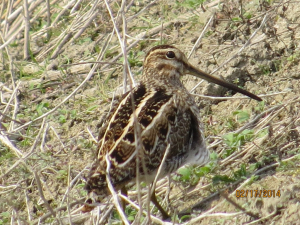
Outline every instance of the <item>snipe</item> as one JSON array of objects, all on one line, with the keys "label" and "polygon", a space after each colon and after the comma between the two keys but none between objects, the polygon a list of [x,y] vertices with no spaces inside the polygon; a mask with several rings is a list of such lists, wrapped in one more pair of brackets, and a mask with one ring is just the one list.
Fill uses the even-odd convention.
[{"label": "snipe", "polygon": [[[199,114],[199,110],[192,96],[183,85],[180,80],[183,75],[188,74],[196,76],[225,87],[248,96],[256,100],[261,101],[259,97],[234,85],[212,76],[196,68],[190,64],[184,54],[177,48],[167,45],[160,45],[151,49],[145,57],[143,74],[141,83],[131,91],[125,93],[108,116],[99,134],[98,156],[91,168],[86,185],[87,191],[101,197],[111,194],[107,188],[106,175],[107,164],[106,159],[107,155],[110,162],[110,178],[115,190],[123,189],[128,182],[135,181],[138,169],[141,180],[152,183],[168,147],[168,152],[159,177],[163,177],[187,163],[201,165],[206,164],[209,160],[209,152],[206,146]],[[164,219],[170,215],[160,206],[153,193],[151,199],[161,212]],[[136,148],[138,140],[142,144],[139,150]]]}]

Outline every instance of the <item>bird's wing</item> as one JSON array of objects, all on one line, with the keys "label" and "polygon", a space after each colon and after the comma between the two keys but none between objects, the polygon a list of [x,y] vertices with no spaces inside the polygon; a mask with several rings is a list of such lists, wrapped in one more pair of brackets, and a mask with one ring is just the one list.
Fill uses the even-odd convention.
[{"label": "bird's wing", "polygon": [[[136,145],[135,141],[136,137],[142,138],[143,148],[146,152],[151,150],[157,140],[166,140],[169,129],[168,121],[163,121],[165,119],[165,107],[169,106],[171,101],[172,95],[168,94],[163,90],[148,89],[142,84],[141,84],[131,92],[125,94],[115,109],[111,114],[109,119],[106,123],[105,127],[106,129],[103,133],[101,141],[99,143],[99,158],[102,158],[105,154],[109,153],[111,160],[115,163],[121,165],[127,161],[133,159],[136,153]],[[135,121],[139,122],[136,124],[133,122]],[[135,135],[135,130],[137,131]]]}]

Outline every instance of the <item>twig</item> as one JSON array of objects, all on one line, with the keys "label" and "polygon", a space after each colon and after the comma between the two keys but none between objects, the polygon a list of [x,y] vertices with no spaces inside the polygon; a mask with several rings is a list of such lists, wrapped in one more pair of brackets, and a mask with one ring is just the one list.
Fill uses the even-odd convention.
[{"label": "twig", "polygon": [[67,190],[66,190],[64,195],[61,201],[61,207],[71,189],[75,184],[77,180],[81,177],[84,172],[89,166],[86,166],[83,170],[78,173],[75,177],[69,184]]},{"label": "twig", "polygon": [[[22,6],[21,6],[17,9],[13,10],[15,11],[11,13],[11,9],[9,10],[12,6],[11,1],[7,1],[11,5],[7,6],[7,10],[4,14],[5,14],[5,17],[3,21],[2,20],[4,16],[2,16],[3,14],[5,3],[6,5],[6,1],[3,1],[2,2],[0,16],[0,27],[2,27],[4,28],[3,31],[7,30],[5,29],[6,25],[10,23],[12,21],[19,15],[22,10]],[[29,0],[32,1],[34,0]]]},{"label": "twig", "polygon": [[72,42],[78,38],[88,27],[91,23],[96,17],[99,13],[97,9],[98,8],[96,8],[93,13],[85,23],[84,25],[80,27],[79,31],[76,32],[78,33],[75,33],[73,38],[72,38],[70,42]]},{"label": "twig", "polygon": [[40,196],[44,203],[46,207],[50,212],[53,216],[53,218],[54,216],[60,225],[61,223],[61,221],[57,218],[56,217],[56,213],[55,213],[50,205],[46,199],[44,195],[40,179],[36,171],[33,171],[34,173],[35,178],[38,189]]},{"label": "twig", "polygon": [[94,143],[96,144],[99,142],[97,140],[93,135],[90,129],[87,127],[87,130],[91,137]]},{"label": "twig", "polygon": [[114,206],[112,204],[106,211],[99,221],[97,220],[96,224],[104,224],[104,219],[105,221],[106,217],[108,217],[112,210]]},{"label": "twig", "polygon": [[151,189],[151,195],[155,190],[155,185],[163,168],[164,164],[170,149],[170,142],[167,147],[162,160],[159,167],[154,180],[153,183],[153,185]]},{"label": "twig", "polygon": [[[64,45],[68,42],[69,42],[72,37],[73,37],[74,33],[71,31],[67,31],[69,32],[64,32],[64,34],[65,34],[63,39],[59,42],[58,43],[58,44],[55,49],[51,55],[50,59],[53,59],[57,57],[61,50]],[[53,47],[54,49],[54,46]]]},{"label": "twig", "polygon": [[[17,157],[19,158],[23,156],[23,153],[11,143],[11,142],[6,136],[1,133],[3,132],[0,132],[0,142],[14,152]],[[0,177],[1,179],[2,177],[2,176]]]},{"label": "twig", "polygon": [[67,208],[69,223],[71,225],[73,225],[71,217],[71,213],[70,200],[69,192],[72,186],[71,185],[70,181],[71,167],[70,162],[67,164],[69,164],[68,167],[68,184],[66,194],[67,198],[66,196],[67,204]]},{"label": "twig", "polygon": [[128,18],[127,17],[127,22],[129,22],[135,18],[139,16],[144,12],[151,7],[155,5],[158,0],[154,0],[152,1],[137,13],[132,16]]},{"label": "twig", "polygon": [[[25,27],[21,25],[23,22],[23,17],[19,17],[17,22],[14,22],[14,24],[11,28],[10,26],[10,30],[4,29],[4,36],[5,38],[9,37],[9,39],[4,42],[4,44],[0,46],[0,50],[1,49],[7,46],[10,42],[14,40],[16,36],[22,32]],[[29,11],[32,11],[41,4],[45,0],[36,0],[38,1],[33,0],[29,0],[29,4],[32,3],[29,8]],[[35,17],[30,20],[30,22],[35,21],[43,12],[42,12],[43,10],[38,12]],[[17,13],[15,15],[16,18],[20,12],[21,12],[23,7],[21,7],[17,10],[16,9]],[[59,0],[55,0],[52,3],[53,5],[54,3]],[[12,15],[15,13],[9,14],[11,13],[7,13],[8,16],[8,14]],[[7,23],[5,23],[4,25],[6,28]],[[11,18],[12,21],[15,18]],[[6,18],[6,22],[8,21]],[[7,11],[10,12],[10,10]],[[18,11],[19,10],[20,8],[20,11]],[[11,2],[10,0],[9,2]]]},{"label": "twig", "polygon": [[[127,197],[123,195],[120,195],[121,198],[128,202],[131,206],[137,210],[138,210],[142,211],[146,216],[147,214],[147,212],[142,210],[139,205],[138,205],[133,202]],[[152,215],[149,216],[151,216],[151,220],[153,220],[153,222],[165,225],[169,225],[168,224],[170,225],[174,223],[165,222],[156,217]]]},{"label": "twig", "polygon": [[8,39],[1,45],[0,46],[0,50],[1,50],[9,45],[15,38],[24,28],[22,25],[21,27],[19,27],[17,31],[12,35],[10,35]]},{"label": "twig", "polygon": [[[130,76],[132,84],[135,84],[134,80],[130,71],[130,69],[127,57],[127,50],[124,41],[123,42],[122,40],[119,32],[115,22],[114,17],[112,13],[111,9],[107,1],[108,0],[105,0],[105,2],[106,6],[111,18],[112,24],[113,22],[114,29],[118,38],[121,47],[123,58],[124,56],[124,64],[123,77],[123,81],[124,93],[128,91],[126,90],[127,84],[126,85],[127,80],[127,71],[130,75]],[[127,20],[124,17],[123,21],[123,25],[126,26],[125,20]],[[124,40],[125,40],[126,36],[124,34]],[[124,30],[124,27],[123,28]]]},{"label": "twig", "polygon": [[238,134],[242,132],[244,130],[251,126],[252,126],[259,121],[259,119],[267,115],[273,111],[278,109],[284,107],[284,105],[279,105],[275,106],[267,110],[266,110],[260,114],[258,115],[252,120],[248,123],[244,125],[244,126],[233,132],[234,134]]},{"label": "twig", "polygon": [[[0,111],[0,115],[7,119],[8,119],[21,125],[25,124],[24,123],[15,119],[11,118],[11,117],[6,115],[1,112]],[[1,117],[0,120],[1,122]]]},{"label": "twig", "polygon": [[[49,212],[45,214],[32,222],[33,225],[39,224],[49,218],[52,214],[53,213]],[[82,198],[73,202],[69,204],[69,207],[72,207],[80,203],[84,203],[85,197]],[[53,210],[55,214],[60,211],[66,210],[67,208],[67,206],[61,206],[63,207],[59,207],[55,209],[53,209]]]},{"label": "twig", "polygon": [[49,29],[51,25],[51,17],[50,0],[46,0],[47,10],[47,41],[51,40],[50,39],[50,29]]},{"label": "twig", "polygon": [[82,62],[69,64],[60,65],[63,67],[67,67],[76,65],[87,64],[91,63],[94,64],[98,63],[101,64],[117,65],[123,65],[123,64],[115,62],[111,62],[97,61],[90,61],[86,62]]},{"label": "twig", "polygon": [[77,1],[70,11],[70,14],[73,14],[79,7],[82,1],[83,0],[77,0]]},{"label": "twig", "polygon": [[12,185],[4,186],[0,185],[0,191],[1,189],[0,194],[2,195],[6,193],[10,192],[17,189],[18,188],[20,188],[20,185],[18,184],[14,184],[16,185]]},{"label": "twig", "polygon": [[190,57],[200,42],[209,26],[213,20],[215,16],[215,13],[214,13],[209,20],[206,25],[203,29],[199,37],[195,43],[187,58],[190,59]]},{"label": "twig", "polygon": [[230,196],[227,196],[224,192],[220,192],[220,195],[223,197],[230,203],[235,207],[247,215],[257,220],[258,218],[259,220],[259,215],[258,215],[247,210],[243,207],[241,206],[233,200],[228,197]]},{"label": "twig", "polygon": [[50,128],[53,132],[54,134],[57,138],[62,146],[63,150],[65,147],[65,146],[63,142],[62,142],[60,137],[53,126],[50,126]]},{"label": "twig", "polygon": [[270,218],[278,213],[277,207],[275,205],[275,208],[273,212],[268,215],[257,220],[253,221],[249,223],[245,223],[248,225],[254,224],[258,224],[262,221],[266,220]]},{"label": "twig", "polygon": [[33,220],[32,219],[30,211],[31,211],[29,207],[29,201],[30,201],[29,197],[27,193],[27,190],[24,190],[25,200],[28,217],[28,220],[29,222]]},{"label": "twig", "polygon": [[41,151],[41,152],[45,152],[44,147],[46,141],[46,137],[49,126],[49,123],[46,123],[46,126],[45,126],[42,138],[40,147]]},{"label": "twig", "polygon": [[124,212],[121,207],[118,199],[118,195],[117,195],[111,182],[110,173],[110,168],[111,164],[109,159],[109,155],[107,154],[106,153],[105,157],[107,165],[106,172],[106,179],[108,187],[112,195],[114,204],[120,216],[121,217],[124,224],[129,225],[129,223]]},{"label": "twig", "polygon": [[[191,95],[194,91],[195,90],[197,90],[195,89],[205,81],[203,80],[202,80],[196,84],[190,91]],[[199,95],[199,97],[202,97],[205,98],[209,96]],[[210,95],[208,99],[211,99],[212,98]]]},{"label": "twig", "polygon": [[[14,97],[17,93],[18,89],[19,91],[19,87],[21,83],[22,82],[17,82],[17,86],[14,88],[13,93],[12,93],[8,102],[6,106],[2,112],[2,114],[6,114],[8,109],[9,109],[11,103],[14,98]],[[2,119],[2,117],[0,117],[0,122]]]},{"label": "twig", "polygon": [[[23,154],[11,144],[11,142],[5,137],[6,142],[2,142],[8,147],[15,151],[18,154],[18,153],[22,155],[19,155],[21,156],[17,155],[20,159],[15,162],[5,173],[0,176],[0,180],[9,173],[16,167],[21,163],[25,163],[24,162],[34,151],[37,144],[39,138],[42,132],[44,126],[45,120],[46,119],[43,119],[41,127],[37,136],[36,137],[34,142],[32,146],[31,147],[30,151],[24,155],[25,154]],[[1,134],[0,133],[0,138],[4,137]]]},{"label": "twig", "polygon": [[[5,21],[8,21],[8,18],[11,13],[13,5],[13,3],[12,5],[13,1],[8,1],[7,12],[6,11]],[[4,36],[5,40],[7,36],[7,32],[8,26],[7,25],[9,24],[5,23],[3,29]]]},{"label": "twig", "polygon": [[155,193],[155,191],[156,183],[159,178],[159,176],[162,170],[165,165],[165,161],[168,155],[170,148],[170,143],[169,143],[165,151],[164,155],[157,172],[151,187],[149,190],[149,192],[147,198],[147,206],[149,215],[148,216],[150,220],[150,199],[153,193]]},{"label": "twig", "polygon": [[24,19],[25,23],[24,36],[24,60],[28,59],[30,56],[29,52],[30,50],[30,37],[29,33],[30,29],[30,19],[28,9],[28,0],[24,0],[24,7],[23,5],[24,13]]},{"label": "twig", "polygon": [[56,24],[59,20],[61,17],[61,16],[65,15],[66,12],[69,12],[69,9],[75,4],[75,0],[68,1],[68,3],[65,7],[64,5],[64,9],[60,11],[60,12],[56,17],[52,24],[52,26],[56,25]]},{"label": "twig", "polygon": [[[210,96],[198,94],[191,94],[194,96],[200,97],[205,99],[216,100],[228,100],[245,99],[252,99],[248,97],[247,96],[233,97],[220,97]],[[256,95],[262,98],[275,96],[278,95],[289,93],[290,92],[277,92],[279,93],[266,94]],[[202,84],[201,83],[200,81],[195,87],[198,87],[198,84]],[[193,88],[190,92],[194,91],[195,88]]]}]

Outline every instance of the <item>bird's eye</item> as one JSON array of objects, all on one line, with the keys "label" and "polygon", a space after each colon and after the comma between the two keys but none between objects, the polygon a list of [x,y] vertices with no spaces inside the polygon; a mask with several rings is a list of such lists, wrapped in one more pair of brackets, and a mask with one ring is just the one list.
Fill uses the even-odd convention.
[{"label": "bird's eye", "polygon": [[175,53],[172,51],[168,51],[166,54],[167,58],[175,58]]}]

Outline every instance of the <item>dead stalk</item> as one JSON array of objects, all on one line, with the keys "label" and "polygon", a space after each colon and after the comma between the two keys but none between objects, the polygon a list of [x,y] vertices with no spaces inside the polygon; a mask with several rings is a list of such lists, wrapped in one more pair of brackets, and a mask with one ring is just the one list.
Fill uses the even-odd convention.
[{"label": "dead stalk", "polygon": [[124,224],[129,225],[129,223],[123,210],[118,199],[118,196],[111,182],[110,173],[110,168],[111,164],[109,159],[109,155],[106,155],[105,157],[107,165],[106,174],[106,179],[108,186],[109,189],[112,195],[113,201],[116,208],[120,216],[121,217]]},{"label": "dead stalk", "polygon": [[28,0],[24,0],[24,7],[23,5],[24,13],[24,19],[25,23],[24,36],[24,60],[28,59],[30,56],[29,51],[30,53],[30,37],[29,33],[30,27],[30,19],[28,9]]}]

